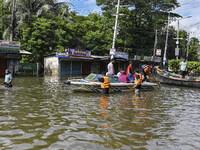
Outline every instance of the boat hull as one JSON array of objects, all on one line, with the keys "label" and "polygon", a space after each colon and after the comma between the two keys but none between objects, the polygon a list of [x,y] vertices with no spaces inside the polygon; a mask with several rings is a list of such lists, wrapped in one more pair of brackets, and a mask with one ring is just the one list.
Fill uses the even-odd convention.
[{"label": "boat hull", "polygon": [[180,78],[172,77],[165,76],[162,74],[163,73],[158,71],[156,75],[156,77],[159,82],[172,85],[176,85],[180,86],[189,87],[200,88],[200,81],[190,80],[183,79],[181,80]]},{"label": "boat hull", "polygon": [[[100,84],[101,83],[95,82],[79,82],[67,81],[64,83],[69,84],[74,86],[73,91],[78,92],[92,92],[101,93],[102,91]],[[123,92],[133,91],[135,90],[134,85],[133,83],[110,83],[109,93],[110,91],[110,93]],[[157,88],[158,87],[157,84],[153,83],[144,83],[146,84],[142,84],[142,86],[141,90],[145,91],[149,90],[153,90]]]}]

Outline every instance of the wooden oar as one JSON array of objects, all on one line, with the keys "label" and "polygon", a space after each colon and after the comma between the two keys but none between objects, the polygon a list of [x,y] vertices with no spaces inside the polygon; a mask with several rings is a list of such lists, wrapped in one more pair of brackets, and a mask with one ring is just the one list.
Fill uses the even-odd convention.
[{"label": "wooden oar", "polygon": [[155,80],[159,87],[160,85],[160,84],[158,80],[149,72],[148,75],[149,75]]}]

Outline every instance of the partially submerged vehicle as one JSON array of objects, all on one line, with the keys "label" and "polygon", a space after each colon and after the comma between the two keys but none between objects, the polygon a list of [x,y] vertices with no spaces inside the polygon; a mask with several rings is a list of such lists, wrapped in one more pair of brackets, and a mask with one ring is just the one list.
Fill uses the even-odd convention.
[{"label": "partially submerged vehicle", "polygon": [[[96,82],[92,81],[101,78],[102,76],[101,74],[97,74],[91,73],[91,74],[86,77],[87,78],[81,79],[70,79],[70,77],[67,81],[63,82],[68,85],[73,85],[72,91],[84,92],[95,92],[99,93],[103,90],[101,90],[100,82]],[[109,77],[110,85],[109,92],[111,93],[118,92],[133,91],[136,90],[132,87],[134,87],[134,83],[121,83],[115,78]],[[156,83],[144,82],[143,81],[141,90],[153,90],[157,88],[159,86]]]}]

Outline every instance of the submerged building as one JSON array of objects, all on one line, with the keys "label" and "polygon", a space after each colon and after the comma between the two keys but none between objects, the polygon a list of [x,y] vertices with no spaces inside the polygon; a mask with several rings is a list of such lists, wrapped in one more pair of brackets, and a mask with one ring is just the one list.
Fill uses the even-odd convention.
[{"label": "submerged building", "polygon": [[[99,74],[103,71],[107,71],[107,65],[110,61],[110,56],[99,56],[91,55],[91,51],[80,50],[76,50],[72,49],[72,51],[64,52],[58,52],[55,54],[47,56],[44,59],[44,74],[47,75],[59,76],[72,75],[87,75],[91,73],[95,73]],[[119,59],[115,65],[115,72],[118,72],[119,70],[123,70],[126,68],[127,60],[125,59]]]},{"label": "submerged building", "polygon": [[22,57],[22,55],[29,55],[32,53],[22,50],[20,50],[20,46],[19,42],[15,42],[15,41],[12,42],[8,41],[4,41],[0,40],[0,77],[4,77],[5,75],[5,70],[8,69],[12,74],[16,74],[18,72],[19,68],[19,63]]}]

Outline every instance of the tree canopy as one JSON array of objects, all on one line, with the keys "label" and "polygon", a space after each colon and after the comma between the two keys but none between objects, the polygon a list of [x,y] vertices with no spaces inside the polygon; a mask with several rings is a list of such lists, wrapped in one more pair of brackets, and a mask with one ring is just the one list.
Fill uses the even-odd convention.
[{"label": "tree canopy", "polygon": [[[84,49],[92,51],[92,54],[99,55],[108,55],[112,45],[113,33],[113,27],[115,22],[115,18],[113,15],[116,11],[117,0],[96,0],[97,4],[102,8],[102,14],[98,14],[92,13],[87,16],[83,16],[79,15],[75,12],[70,10],[70,4],[65,2],[59,2],[55,0],[0,0],[0,39],[9,40],[12,33],[13,33],[13,40],[20,41],[23,49],[32,52],[33,56],[26,57],[22,60],[31,62],[38,61],[43,61],[43,57],[46,55],[55,53],[57,51],[62,51],[66,48],[73,48]],[[166,28],[169,12],[179,6],[177,0],[121,0],[120,15],[118,25],[116,45],[116,50],[124,52],[128,52],[130,57],[138,55],[152,56],[154,47],[155,35],[155,30],[158,29],[158,41],[157,48],[164,50],[166,34]],[[175,58],[174,53],[176,45],[174,38],[176,37],[176,32],[174,28],[170,26],[167,54],[168,59]],[[199,41],[194,38],[191,38],[189,53],[190,59],[195,60],[197,59],[197,49]],[[181,49],[181,56],[186,55],[187,33],[184,31],[180,31],[180,37],[184,38],[181,40],[179,45]],[[178,14],[170,13],[171,18],[181,17]],[[16,6],[13,10],[13,3],[16,2]]]}]

